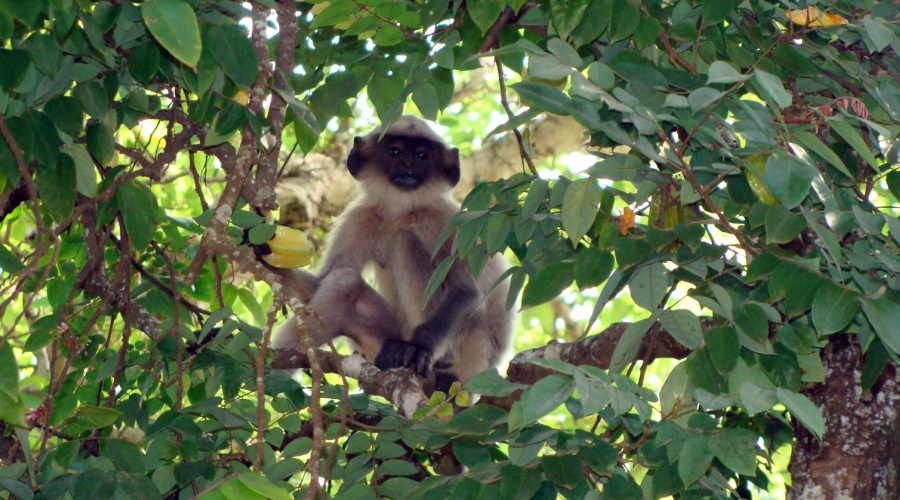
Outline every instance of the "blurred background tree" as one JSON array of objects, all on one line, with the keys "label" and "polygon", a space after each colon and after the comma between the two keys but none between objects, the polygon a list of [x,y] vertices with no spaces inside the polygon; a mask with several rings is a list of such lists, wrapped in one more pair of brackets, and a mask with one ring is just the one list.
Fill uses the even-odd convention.
[{"label": "blurred background tree", "polygon": [[[0,0],[0,498],[895,498],[900,487],[900,6],[890,1],[772,2],[762,0]],[[304,368],[295,379],[273,366],[265,345],[284,305],[303,310],[243,243],[265,241],[275,229],[271,222],[302,228],[318,248],[353,186],[342,163],[354,135],[409,111],[437,121],[440,131],[465,156],[458,194],[464,209],[452,222],[456,253],[476,271],[489,253],[505,252],[512,262],[509,307],[522,308],[515,348],[507,373],[484,372],[459,392],[427,394],[410,373],[385,375],[341,347],[274,364]]]}]

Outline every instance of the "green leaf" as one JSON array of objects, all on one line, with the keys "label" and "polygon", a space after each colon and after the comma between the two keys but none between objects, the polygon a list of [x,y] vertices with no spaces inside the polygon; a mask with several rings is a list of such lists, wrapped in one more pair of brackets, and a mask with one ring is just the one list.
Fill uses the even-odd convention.
[{"label": "green leaf", "polygon": [[11,342],[6,342],[0,349],[0,420],[19,426],[25,426],[25,408],[21,401],[18,382],[19,378],[19,368]]},{"label": "green leaf", "polygon": [[98,163],[103,166],[107,166],[113,158],[115,154],[115,139],[113,133],[106,124],[99,122],[94,122],[86,129],[86,137],[89,150]]},{"label": "green leaf", "polygon": [[4,245],[0,243],[0,269],[4,273],[16,273],[26,268],[19,258]]},{"label": "green leaf", "polygon": [[584,414],[589,415],[597,413],[604,409],[610,403],[609,394],[607,390],[608,384],[605,385],[596,381],[587,375],[585,370],[579,369],[574,370],[574,378]]},{"label": "green leaf", "polygon": [[636,30],[640,23],[641,19],[640,9],[637,5],[628,0],[613,0],[611,11],[613,17],[610,21],[609,32],[609,37],[611,42],[615,42],[623,40],[631,35]]},{"label": "green leaf", "polygon": [[623,333],[616,345],[610,364],[609,372],[620,373],[633,360],[636,355],[641,342],[649,329],[657,320],[657,315],[655,314],[650,317],[630,324]]},{"label": "green leaf", "polygon": [[510,86],[519,93],[522,98],[539,108],[554,114],[563,115],[569,115],[569,109],[571,105],[571,100],[561,91],[547,84],[536,82],[518,82]]},{"label": "green leaf", "polygon": [[519,401],[521,408],[521,421],[515,423],[510,420],[510,430],[518,429],[535,421],[551,412],[564,403],[572,394],[575,388],[575,383],[572,377],[561,375],[550,375],[541,379],[530,388],[525,390],[522,394]]},{"label": "green leaf", "polygon": [[690,354],[685,362],[685,366],[690,382],[697,388],[703,389],[715,395],[725,392],[726,385],[725,380],[718,372],[712,362],[708,349],[702,348]]},{"label": "green leaf", "polygon": [[[590,0],[550,0],[549,4],[550,18],[557,32],[562,39],[567,39],[569,36],[581,22],[585,11],[590,3]],[[476,4],[481,2],[472,2]]]},{"label": "green leaf", "polygon": [[110,426],[122,415],[121,411],[111,408],[99,407],[91,405],[81,405],[75,412],[69,420],[65,428],[67,433],[73,435],[77,435],[87,430],[101,429]]},{"label": "green leaf", "polygon": [[98,120],[102,120],[105,116],[109,107],[109,101],[105,90],[99,82],[92,81],[87,83],[76,86],[71,94],[80,102],[81,106],[88,115]]},{"label": "green leaf", "polygon": [[768,157],[765,168],[765,186],[779,201],[783,207],[789,210],[799,205],[806,197],[809,191],[815,171],[795,157],[777,154],[773,154]]},{"label": "green leaf", "polygon": [[414,465],[404,460],[394,459],[383,462],[376,470],[376,474],[384,476],[408,476],[413,475],[419,472],[418,468]]},{"label": "green leaf", "polygon": [[468,8],[468,12],[475,24],[484,34],[494,23],[501,13],[504,7],[504,2],[501,0],[481,0],[483,1],[472,2],[467,4]]},{"label": "green leaf", "polygon": [[149,245],[158,226],[157,213],[158,207],[156,197],[148,187],[134,181],[127,181],[119,186],[115,195],[116,200],[123,217],[126,230],[133,246],[136,251],[141,251]]},{"label": "green leaf", "polygon": [[773,56],[776,63],[780,66],[802,77],[815,77],[819,75],[819,71],[815,64],[811,61],[811,54],[804,54],[798,47],[792,43],[779,43],[775,48],[773,52]]},{"label": "green leaf", "polygon": [[710,354],[711,361],[718,372],[726,377],[734,368],[737,363],[740,350],[739,338],[734,329],[730,327],[711,328],[702,334]]},{"label": "green leaf", "polygon": [[[740,82],[748,80],[753,75],[743,75],[733,67],[730,63],[723,61],[715,61],[710,66],[707,73],[707,84],[715,84],[713,83],[726,84]],[[706,2],[709,3],[717,3],[715,2]]]},{"label": "green leaf", "polygon": [[655,263],[648,266],[644,266],[639,268],[629,284],[632,298],[637,305],[652,312],[657,309],[665,296],[669,287],[667,270],[662,263]]},{"label": "green leaf", "polygon": [[830,283],[826,283],[818,289],[812,303],[812,318],[818,332],[825,335],[835,333],[844,329],[858,312],[859,308],[859,294],[853,291]]},{"label": "green leaf", "polygon": [[469,391],[476,394],[487,396],[500,397],[504,397],[518,390],[527,388],[527,386],[510,382],[505,378],[500,376],[496,368],[491,368],[472,377],[466,381],[465,388]]},{"label": "green leaf", "polygon": [[265,222],[265,218],[253,212],[246,210],[235,210],[232,215],[232,223],[238,227],[246,229],[256,226]]},{"label": "green leaf", "polygon": [[761,342],[768,338],[768,319],[761,307],[755,304],[746,304],[733,311],[734,322],[735,326],[742,332],[750,338],[757,342]]},{"label": "green leaf", "polygon": [[702,10],[702,15],[703,25],[708,27],[718,24],[727,18],[734,8],[734,2],[731,0],[715,0],[703,2]]},{"label": "green leaf", "polygon": [[262,498],[277,500],[290,500],[293,498],[289,491],[282,487],[273,483],[265,476],[248,472],[245,472],[235,477],[251,491],[256,493]]},{"label": "green leaf", "polygon": [[241,29],[234,26],[224,25],[220,26],[211,26],[205,34],[204,40],[216,61],[228,77],[232,79],[238,86],[249,89],[255,80],[258,73],[258,60],[253,46],[246,33]]},{"label": "green leaf", "polygon": [[557,485],[568,490],[575,490],[584,480],[582,473],[582,463],[580,458],[576,455],[549,455],[541,458],[541,468],[548,479]]},{"label": "green leaf", "polygon": [[868,15],[863,20],[863,25],[867,34],[874,44],[875,51],[881,51],[893,43],[895,39],[894,32],[884,19]]},{"label": "green leaf", "polygon": [[766,92],[779,107],[784,108],[790,106],[792,99],[791,94],[785,90],[782,80],[776,76],[756,68],[753,77],[754,83],[761,89]]},{"label": "green leaf", "polygon": [[697,113],[703,110],[713,104],[727,94],[709,87],[701,87],[691,92],[688,97],[688,101],[691,107],[692,113]]},{"label": "green leaf", "polygon": [[505,464],[500,470],[501,484],[501,498],[513,500],[529,500],[537,493],[541,486],[543,479],[543,475],[538,471],[534,469],[521,467],[510,464]]},{"label": "green leaf", "polygon": [[700,347],[703,337],[699,318],[691,311],[682,309],[665,311],[660,318],[660,322],[667,332],[680,343],[690,349],[695,349]]},{"label": "green leaf", "polygon": [[707,445],[708,437],[704,434],[698,433],[689,436],[684,442],[679,453],[678,458],[677,468],[680,479],[685,486],[689,486],[695,482],[707,472],[712,462],[714,455]]},{"label": "green leaf", "polygon": [[767,210],[766,215],[766,231],[767,241],[771,244],[780,244],[787,243],[794,240],[807,226],[806,220],[801,214],[793,213],[787,210],[780,205],[770,205]]},{"label": "green leaf", "polygon": [[191,67],[195,67],[200,59],[202,48],[199,27],[195,13],[188,3],[180,0],[148,0],[141,5],[143,19],[148,29],[161,46],[177,59]]},{"label": "green leaf", "polygon": [[446,277],[456,260],[455,256],[451,255],[446,258],[436,267],[425,288],[421,306],[422,310],[424,310],[434,294],[444,281]]},{"label": "green leaf", "polygon": [[851,124],[846,120],[839,120],[835,119],[828,122],[831,128],[831,130],[835,132],[849,144],[860,156],[864,160],[873,168],[877,168],[880,164],[872,153],[861,136]]},{"label": "green leaf", "polygon": [[878,337],[884,344],[884,345],[895,353],[900,353],[900,331],[897,327],[900,323],[900,305],[886,298],[875,299],[863,298],[860,301],[863,311]]},{"label": "green leaf", "polygon": [[134,48],[128,55],[128,67],[133,76],[145,85],[149,85],[159,66],[161,54],[158,45],[152,42],[148,42]]},{"label": "green leaf", "polygon": [[742,382],[739,392],[741,403],[750,415],[768,410],[773,407],[776,402],[776,393],[774,390],[761,388],[749,382]]},{"label": "green leaf", "polygon": [[900,200],[900,171],[896,170],[893,170],[886,175],[885,180],[890,191],[894,198]]},{"label": "green leaf", "polygon": [[[10,492],[14,496],[10,498],[20,498],[23,500],[31,500],[35,498],[35,494],[31,487],[24,482],[18,480],[2,477],[0,477],[0,488],[3,488]],[[26,465],[24,462],[20,465]]]},{"label": "green leaf", "polygon": [[718,431],[709,436],[707,443],[710,450],[721,462],[736,473],[752,477],[756,476],[757,463],[756,456],[758,450],[757,443],[758,437],[756,433],[748,429],[738,429],[726,428]]},{"label": "green leaf", "polygon": [[56,77],[62,66],[62,59],[63,55],[62,50],[53,37],[48,34],[38,34],[28,38],[25,44],[27,52],[37,69],[42,73],[52,78]]},{"label": "green leaf", "polygon": [[490,405],[475,405],[453,416],[446,426],[447,431],[459,434],[472,435],[480,435],[487,434],[494,426],[507,417],[507,412],[500,408]]},{"label": "green leaf", "polygon": [[657,40],[662,29],[660,22],[656,19],[652,17],[642,15],[640,22],[633,34],[633,40],[636,48],[640,50],[645,48],[653,43]]},{"label": "green leaf", "polygon": [[75,205],[77,177],[76,168],[73,160],[68,155],[63,155],[55,165],[38,166],[35,182],[39,192],[41,201],[44,206],[57,222],[60,222],[70,215]]},{"label": "green leaf", "polygon": [[524,290],[522,298],[522,307],[525,308],[541,304],[558,297],[572,282],[574,278],[574,264],[567,262],[555,262],[540,268],[536,274],[530,278]]},{"label": "green leaf", "polygon": [[434,86],[428,83],[424,83],[416,87],[412,94],[412,100],[424,117],[430,120],[436,120],[439,109],[437,92]]},{"label": "green leaf", "polygon": [[118,492],[122,492],[124,497],[134,500],[155,500],[159,499],[159,491],[151,480],[143,471],[138,473],[124,472],[118,472],[116,480],[118,487]]},{"label": "green leaf", "polygon": [[650,255],[652,248],[642,239],[622,237],[617,237],[614,243],[616,258],[619,268],[624,269],[634,266],[640,263]]},{"label": "green leaf", "polygon": [[247,110],[237,103],[230,100],[215,116],[209,130],[204,139],[204,147],[208,147],[226,142],[247,120],[248,116]]},{"label": "green leaf", "polygon": [[74,500],[94,500],[100,498],[113,498],[117,487],[117,479],[118,473],[114,471],[98,470],[88,470],[80,473],[76,476],[72,485],[68,490]]},{"label": "green leaf", "polygon": [[782,388],[776,388],[775,391],[778,399],[793,416],[797,419],[820,440],[825,430],[825,422],[820,412],[814,403],[805,396],[801,394]]},{"label": "green leaf", "polygon": [[598,286],[609,277],[615,265],[615,259],[611,252],[603,251],[596,247],[592,246],[580,250],[577,255],[574,271],[575,276],[575,280],[579,288],[584,288]]},{"label": "green leaf", "polygon": [[26,74],[28,67],[31,62],[25,50],[13,49],[15,50],[0,49],[0,66],[3,70],[0,74],[0,87],[6,90],[10,90],[21,84]]},{"label": "green leaf", "polygon": [[83,129],[83,111],[79,101],[73,97],[65,96],[60,96],[45,104],[44,111],[51,119],[59,131],[64,133],[73,138],[77,137]]},{"label": "green leaf", "polygon": [[593,225],[598,212],[602,191],[597,181],[590,177],[578,178],[567,186],[563,199],[561,218],[563,228],[567,233],[574,247]]},{"label": "green leaf", "polygon": [[825,160],[834,167],[851,179],[856,178],[850,172],[837,154],[836,154],[827,146],[814,134],[810,132],[802,132],[797,136],[797,140],[802,144],[811,150],[811,151]]},{"label": "green leaf", "polygon": [[103,455],[108,457],[116,467],[120,471],[142,474],[145,470],[142,450],[135,444],[123,439],[101,439],[101,448]]},{"label": "green leaf", "polygon": [[203,461],[197,462],[182,462],[175,466],[174,473],[175,479],[179,485],[185,485],[189,484],[200,476],[211,476],[214,472],[214,467],[211,463]]}]

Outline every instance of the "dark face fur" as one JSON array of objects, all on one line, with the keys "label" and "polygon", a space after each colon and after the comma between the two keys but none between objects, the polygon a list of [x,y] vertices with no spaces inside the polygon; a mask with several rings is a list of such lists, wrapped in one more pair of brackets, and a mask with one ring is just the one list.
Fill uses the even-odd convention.
[{"label": "dark face fur", "polygon": [[387,135],[379,142],[374,138],[357,137],[348,160],[348,170],[356,178],[363,168],[376,167],[387,177],[393,186],[404,191],[413,191],[437,177],[443,177],[453,186],[460,180],[458,152],[456,148],[449,149],[442,145],[426,139]]}]

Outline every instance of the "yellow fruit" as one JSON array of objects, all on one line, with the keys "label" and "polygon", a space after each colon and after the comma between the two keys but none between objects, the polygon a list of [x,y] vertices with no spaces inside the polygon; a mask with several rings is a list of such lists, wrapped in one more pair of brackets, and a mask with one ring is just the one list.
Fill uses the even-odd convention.
[{"label": "yellow fruit", "polygon": [[313,252],[313,248],[308,239],[305,233],[299,230],[283,226],[277,226],[275,234],[267,243],[272,253],[262,257],[265,262],[274,267],[283,268],[293,268],[306,266],[310,263]]},{"label": "yellow fruit", "polygon": [[249,94],[247,90],[243,89],[239,89],[236,94],[232,98],[233,100],[243,106],[247,105],[249,101]]},{"label": "yellow fruit", "polygon": [[765,181],[764,172],[766,167],[767,155],[755,155],[748,160],[750,164],[758,168],[763,175],[761,179],[750,169],[744,169],[745,175],[751,190],[758,200],[766,204],[770,205],[778,203],[778,201],[765,186]]}]

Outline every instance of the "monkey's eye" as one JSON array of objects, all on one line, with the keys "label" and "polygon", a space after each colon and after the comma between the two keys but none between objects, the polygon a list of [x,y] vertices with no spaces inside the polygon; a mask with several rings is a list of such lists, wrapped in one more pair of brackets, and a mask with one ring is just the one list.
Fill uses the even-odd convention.
[{"label": "monkey's eye", "polygon": [[401,153],[400,149],[397,147],[391,147],[389,150],[389,154],[392,156],[399,156]]},{"label": "monkey's eye", "polygon": [[415,157],[420,160],[424,160],[428,159],[428,153],[423,151],[422,151],[415,153]]}]

